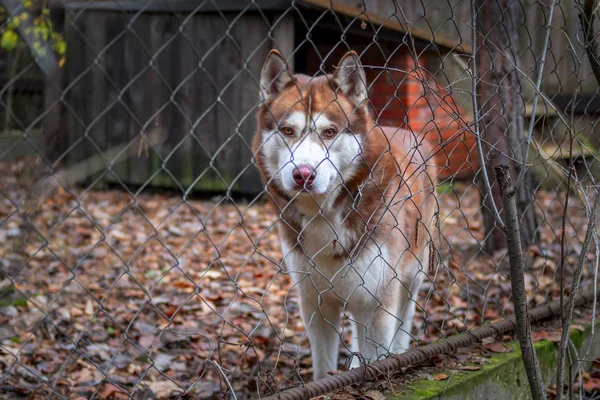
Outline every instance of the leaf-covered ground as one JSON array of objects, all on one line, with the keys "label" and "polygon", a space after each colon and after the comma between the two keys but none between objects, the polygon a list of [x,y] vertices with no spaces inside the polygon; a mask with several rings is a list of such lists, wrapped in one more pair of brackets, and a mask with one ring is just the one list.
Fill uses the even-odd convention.
[{"label": "leaf-covered ground", "polygon": [[[61,189],[41,203],[32,219],[33,231],[26,230],[17,208],[30,187],[34,163],[29,158],[0,163],[0,372],[0,397],[41,399],[54,398],[175,398],[183,393],[190,398],[215,398],[233,389],[238,398],[254,397],[309,380],[312,372],[308,342],[299,314],[296,291],[281,264],[282,256],[274,227],[276,216],[271,206],[260,201],[221,198],[184,200],[176,193],[144,193],[134,196],[124,190]],[[511,312],[507,257],[503,254],[476,254],[483,234],[479,209],[479,191],[467,182],[439,194],[441,239],[438,250],[445,262],[428,273],[420,296],[417,319],[413,332],[416,346],[498,319]],[[560,253],[560,227],[565,195],[539,191],[535,205],[541,221],[541,243],[528,251],[526,284],[534,305],[559,297],[558,268]],[[587,224],[583,202],[573,197],[568,210],[566,272],[568,284]],[[587,266],[583,286],[589,288],[594,281]],[[339,368],[343,370],[348,352],[343,347]]]}]

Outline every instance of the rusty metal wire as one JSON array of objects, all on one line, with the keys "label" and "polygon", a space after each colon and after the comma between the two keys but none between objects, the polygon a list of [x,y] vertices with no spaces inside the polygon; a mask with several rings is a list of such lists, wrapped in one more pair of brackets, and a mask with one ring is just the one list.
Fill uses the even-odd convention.
[{"label": "rusty metal wire", "polygon": [[[525,280],[533,321],[559,318],[574,276],[581,279],[582,296],[574,319],[588,321],[595,332],[599,243],[596,231],[589,254],[580,255],[598,187],[600,139],[596,127],[600,101],[579,20],[582,5],[548,0],[362,2],[309,0],[269,1],[160,0],[144,1],[10,1],[0,4],[0,398],[151,398],[279,397],[307,398],[363,381],[375,370],[386,370],[385,379],[393,383],[401,367],[419,368],[419,363],[515,328],[501,206],[492,168],[500,163],[509,165],[515,179],[526,267]],[[343,54],[355,50],[365,71],[368,101],[376,126],[369,132],[346,132],[362,141],[350,165],[373,162],[363,144],[383,126],[394,127],[395,140],[407,136],[407,165],[425,165],[429,186],[381,201],[366,190],[388,193],[402,184],[374,182],[376,171],[391,150],[385,146],[359,186],[345,177],[348,171],[331,162],[337,190],[322,197],[309,193],[315,202],[333,202],[340,193],[353,199],[340,224],[323,205],[296,227],[287,214],[301,194],[280,195],[281,177],[290,167],[298,168],[296,145],[283,141],[279,152],[291,158],[262,181],[258,165],[268,143],[280,143],[282,120],[253,148],[258,116],[265,99],[260,93],[261,69],[270,50],[278,49],[294,71],[308,76],[297,88],[313,85],[321,74],[333,74]],[[363,201],[381,202],[382,214],[411,206],[412,199],[429,191],[436,208],[430,225],[418,219],[411,237],[400,220],[391,229],[413,241],[426,240],[429,253],[409,278],[397,273],[374,230],[364,232],[354,249],[345,248],[346,224],[363,223],[383,230],[388,223],[355,213]],[[340,357],[333,370],[361,366],[315,382],[307,321],[323,321],[334,329]],[[412,343],[409,352],[399,354],[379,339],[372,325],[351,313],[354,291],[361,291]],[[388,283],[423,280],[417,292],[408,287],[405,306],[416,310],[409,329],[367,283],[377,269],[394,272]],[[339,275],[359,277],[356,290],[343,294],[319,258],[330,250],[349,258]],[[377,348],[378,361],[371,365],[351,343],[358,336]],[[570,352],[573,380],[595,351],[589,348]],[[310,227],[320,224],[332,232],[316,251],[310,250]],[[301,317],[300,295],[312,292],[317,307]],[[294,244],[282,249],[278,229],[294,231]],[[356,255],[374,252],[366,273],[356,265]],[[334,145],[320,137],[316,144],[334,153]],[[291,264],[295,253],[307,264],[300,269]],[[340,304],[340,317],[328,311],[331,301]],[[409,258],[414,250],[402,243],[398,252]],[[343,112],[349,128],[357,111]],[[402,183],[414,177],[407,172],[396,176]],[[323,107],[336,107],[344,101],[336,98]],[[585,260],[583,271],[576,271],[577,259]],[[316,169],[331,161],[329,152]],[[315,128],[320,115],[307,119]],[[273,104],[264,113],[279,113]]]}]

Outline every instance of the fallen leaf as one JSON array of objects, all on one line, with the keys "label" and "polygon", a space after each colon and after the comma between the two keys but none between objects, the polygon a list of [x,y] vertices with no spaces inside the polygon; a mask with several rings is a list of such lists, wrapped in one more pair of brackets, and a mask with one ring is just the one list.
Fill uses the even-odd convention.
[{"label": "fallen leaf", "polygon": [[127,394],[113,384],[106,382],[102,387],[98,393],[101,398],[106,399],[126,399],[128,398]]},{"label": "fallen leaf", "polygon": [[483,339],[481,343],[484,345],[491,344],[496,342],[496,338],[492,337],[487,337]]},{"label": "fallen leaf", "polygon": [[376,390],[369,390],[362,396],[368,399],[375,400],[385,400],[386,398],[387,397],[380,392]]},{"label": "fallen leaf", "polygon": [[94,312],[93,305],[90,299],[88,299],[86,303],[85,310],[85,314],[89,316],[93,315]]},{"label": "fallen leaf", "polygon": [[481,367],[469,365],[463,365],[458,367],[459,370],[470,371],[476,371],[481,369]]},{"label": "fallen leaf", "polygon": [[555,330],[555,331],[550,332],[548,336],[548,340],[549,340],[552,342],[556,343],[560,342],[560,338],[561,334],[559,330]]},{"label": "fallen leaf", "polygon": [[205,276],[209,279],[219,279],[221,276],[221,272],[216,270],[209,270],[203,275]]},{"label": "fallen leaf", "polygon": [[78,308],[73,307],[70,312],[71,316],[76,318],[84,315],[84,311]]},{"label": "fallen leaf", "polygon": [[583,383],[583,386],[586,391],[592,392],[596,392],[600,390],[600,379],[598,378],[588,378],[590,379],[585,379]]},{"label": "fallen leaf", "polygon": [[148,348],[153,345],[156,339],[156,337],[151,335],[144,335],[139,338],[138,343],[141,347],[145,349]]},{"label": "fallen leaf", "polygon": [[572,325],[571,326],[572,331],[574,329],[584,333],[585,329],[583,326],[575,324],[574,324]]},{"label": "fallen leaf", "polygon": [[487,308],[484,314],[484,318],[494,320],[500,317],[500,314],[498,310],[494,308]]},{"label": "fallen leaf", "polygon": [[560,342],[561,338],[561,332],[558,330],[551,331],[539,330],[540,331],[536,331],[532,332],[532,337],[534,341],[547,340],[556,343]]},{"label": "fallen leaf", "polygon": [[591,377],[590,373],[587,372],[583,370],[580,373],[581,376],[583,380],[588,379]]},{"label": "fallen leaf", "polygon": [[433,378],[437,381],[445,380],[448,379],[448,375],[443,373],[433,376],[435,377]]},{"label": "fallen leaf", "polygon": [[172,225],[171,224],[168,228],[169,233],[170,233],[176,236],[185,236],[185,231],[184,231],[176,226]]},{"label": "fallen leaf", "polygon": [[168,380],[160,380],[162,381],[157,381],[150,383],[149,388],[160,398],[166,398],[170,397],[173,393],[181,390],[175,383]]},{"label": "fallen leaf", "polygon": [[498,353],[502,353],[511,352],[510,348],[506,347],[507,346],[500,342],[493,342],[495,343],[490,343],[483,346],[486,349],[493,352]]},{"label": "fallen leaf", "polygon": [[548,336],[548,332],[544,330],[539,330],[537,331],[533,331],[532,334],[532,340],[536,342],[542,340],[547,340],[549,335]]},{"label": "fallen leaf", "polygon": [[170,365],[175,357],[175,356],[165,353],[158,353],[157,355],[152,357],[152,361],[154,366],[159,370],[161,371],[165,371],[169,369]]},{"label": "fallen leaf", "polygon": [[356,398],[354,395],[347,393],[342,393],[331,396],[324,396],[317,399],[324,400],[356,400]]}]

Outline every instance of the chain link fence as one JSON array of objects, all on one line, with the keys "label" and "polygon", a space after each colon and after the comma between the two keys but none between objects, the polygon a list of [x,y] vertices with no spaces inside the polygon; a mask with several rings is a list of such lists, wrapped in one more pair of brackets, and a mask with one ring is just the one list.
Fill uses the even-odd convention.
[{"label": "chain link fence", "polygon": [[[2,0],[0,53],[0,109],[3,113],[0,146],[0,397],[53,399],[250,398],[285,395],[285,389],[299,387],[304,398],[324,392],[302,392],[325,369],[339,377],[351,366],[368,375],[368,362],[397,351],[381,341],[372,315],[380,315],[409,348],[418,348],[513,317],[514,311],[502,202],[493,167],[506,164],[513,179],[525,262],[524,284],[530,310],[559,300],[561,307],[580,290],[589,304],[576,303],[575,318],[594,323],[599,249],[595,230],[588,248],[584,238],[595,217],[591,212],[598,190],[600,136],[597,132],[598,85],[587,53],[597,34],[582,35],[584,5],[578,2],[480,0],[468,1],[212,1],[188,0],[112,1]],[[309,323],[334,339],[340,355],[334,366],[312,365],[320,356],[311,350]],[[344,75],[343,55],[353,50],[362,64],[366,86]],[[570,356],[571,379],[583,379],[578,361],[592,358],[593,348]],[[295,181],[304,161],[322,152],[326,152],[292,190],[286,182]],[[403,386],[407,369],[385,373],[387,388]],[[307,189],[327,172],[332,175],[325,195]],[[265,61],[273,48],[284,60],[274,75]],[[322,114],[331,118],[332,107],[348,124],[318,125]],[[320,112],[290,126],[291,113],[315,108]],[[481,355],[455,361],[454,367],[479,363]],[[322,127],[323,131],[304,154],[300,148]],[[419,367],[407,361],[416,351],[409,350],[398,367]],[[303,140],[296,129],[306,123],[313,127]],[[347,100],[365,95],[364,102],[351,109]],[[287,79],[284,66],[306,78]],[[592,394],[582,385],[573,384],[581,397]],[[382,239],[382,230],[395,239]]]}]

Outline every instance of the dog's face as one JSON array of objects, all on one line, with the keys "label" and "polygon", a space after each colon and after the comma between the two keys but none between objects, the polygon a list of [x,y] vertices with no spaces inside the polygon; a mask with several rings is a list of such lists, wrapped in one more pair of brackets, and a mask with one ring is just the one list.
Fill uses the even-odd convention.
[{"label": "dog's face", "polygon": [[349,52],[341,60],[334,74],[314,78],[292,74],[280,53],[272,51],[267,58],[261,74],[261,90],[264,101],[258,113],[258,124],[264,167],[270,175],[272,182],[290,195],[302,194],[319,195],[329,193],[352,178],[362,152],[362,141],[367,133],[370,117],[366,105],[367,91],[364,71],[355,52]]}]

